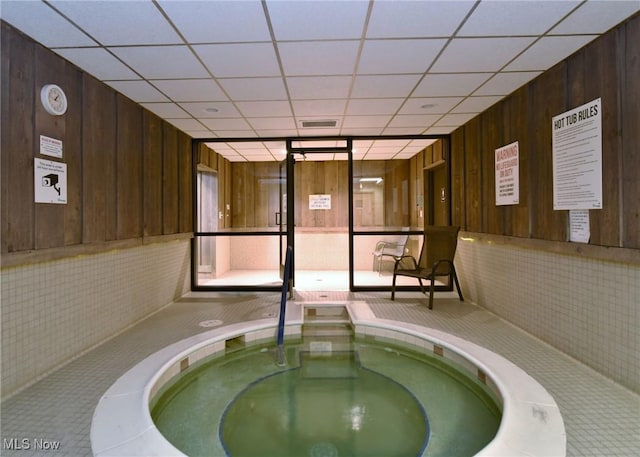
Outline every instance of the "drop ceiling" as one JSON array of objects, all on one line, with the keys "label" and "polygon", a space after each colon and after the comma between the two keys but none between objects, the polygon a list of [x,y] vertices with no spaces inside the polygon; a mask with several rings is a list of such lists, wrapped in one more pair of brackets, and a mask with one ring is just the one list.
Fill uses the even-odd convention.
[{"label": "drop ceiling", "polygon": [[[212,148],[232,161],[280,160],[285,141],[260,141],[264,139],[291,137],[372,137],[354,142],[356,159],[409,158],[434,140],[392,140],[373,137],[410,135],[446,135],[608,30],[640,10],[640,1],[486,1],[359,1],[217,1],[24,1],[0,0],[0,17],[11,25],[196,139],[240,138],[252,141],[211,143]],[[319,141],[313,146],[330,147],[336,144],[332,141]],[[303,127],[319,123],[336,126]]]}]

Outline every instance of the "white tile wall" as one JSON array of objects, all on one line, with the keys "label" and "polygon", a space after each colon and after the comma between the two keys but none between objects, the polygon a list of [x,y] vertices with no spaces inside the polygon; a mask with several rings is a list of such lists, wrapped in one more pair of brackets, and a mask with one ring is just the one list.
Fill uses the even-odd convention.
[{"label": "white tile wall", "polygon": [[585,258],[481,241],[472,237],[459,240],[456,267],[466,297],[514,324],[634,391],[640,392],[640,283],[640,266]]},{"label": "white tile wall", "polygon": [[28,385],[57,367],[107,339],[186,293],[190,284],[190,260],[189,240],[147,245],[135,248],[5,269],[1,271],[2,327],[2,398]]}]

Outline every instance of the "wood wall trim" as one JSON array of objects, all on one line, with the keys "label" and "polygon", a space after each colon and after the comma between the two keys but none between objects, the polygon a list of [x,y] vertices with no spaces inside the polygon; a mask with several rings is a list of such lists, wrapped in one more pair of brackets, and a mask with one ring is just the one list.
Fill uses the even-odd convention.
[{"label": "wood wall trim", "polygon": [[623,264],[630,264],[636,266],[640,266],[640,249],[612,247],[561,241],[552,241],[529,238],[523,238],[474,232],[466,232],[461,231],[459,237],[464,240],[478,242],[485,244],[498,245],[528,249],[564,255],[575,256],[585,259],[598,260]]},{"label": "wood wall trim", "polygon": [[123,240],[79,244],[77,245],[25,251],[21,251],[9,253],[3,253],[1,257],[2,270],[9,268],[24,266],[82,256],[94,255],[104,253],[109,251],[129,249],[158,243],[165,243],[193,238],[193,233],[179,233],[167,235],[148,236]]}]

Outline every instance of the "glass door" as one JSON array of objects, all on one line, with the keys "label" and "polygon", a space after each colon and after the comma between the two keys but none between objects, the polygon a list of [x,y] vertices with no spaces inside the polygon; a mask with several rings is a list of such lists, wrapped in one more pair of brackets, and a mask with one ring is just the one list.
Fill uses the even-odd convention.
[{"label": "glass door", "polygon": [[287,141],[288,162],[287,215],[287,235],[288,243],[293,249],[293,271],[296,289],[302,291],[346,291],[350,288],[351,236],[350,230],[352,217],[352,210],[349,204],[351,193],[350,176],[352,164],[351,149],[351,139],[299,139]]},{"label": "glass door", "polygon": [[[288,211],[289,208],[293,208],[293,168],[294,160],[293,155],[287,154],[287,158],[279,163],[279,210],[276,214],[276,222],[279,232],[279,262],[280,278],[284,280],[286,255],[287,247],[291,246],[293,250],[294,238],[293,233],[290,233],[289,228],[294,226],[293,219],[293,212]],[[292,257],[290,272],[290,288],[294,283],[294,276],[293,259]]]}]

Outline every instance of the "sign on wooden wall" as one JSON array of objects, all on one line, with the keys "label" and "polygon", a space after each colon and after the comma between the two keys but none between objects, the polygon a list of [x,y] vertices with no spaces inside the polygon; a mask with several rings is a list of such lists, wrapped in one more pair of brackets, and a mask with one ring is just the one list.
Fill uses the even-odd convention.
[{"label": "sign on wooden wall", "polygon": [[601,99],[598,99],[556,116],[552,117],[553,189],[554,210],[602,209],[602,132]]},{"label": "sign on wooden wall", "polygon": [[519,203],[519,144],[517,141],[508,145],[502,147],[495,150],[495,185],[496,205],[511,205]]},{"label": "sign on wooden wall", "polygon": [[42,203],[67,204],[67,165],[63,163],[35,158],[34,161],[34,194],[36,203]]}]

